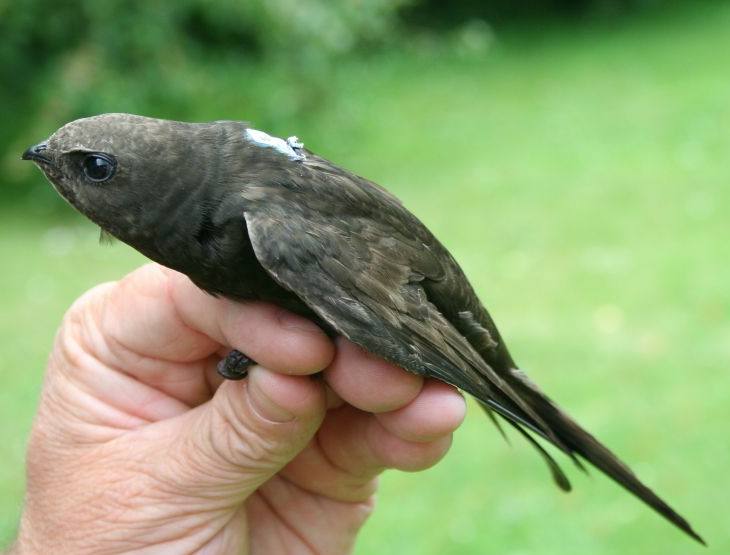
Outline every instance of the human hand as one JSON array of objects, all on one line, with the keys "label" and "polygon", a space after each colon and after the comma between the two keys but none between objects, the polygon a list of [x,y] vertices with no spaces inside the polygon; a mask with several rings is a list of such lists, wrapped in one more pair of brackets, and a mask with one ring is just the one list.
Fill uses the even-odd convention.
[{"label": "human hand", "polygon": [[[337,554],[351,551],[356,534],[372,510],[377,475],[386,468],[417,470],[434,465],[446,452],[465,411],[464,399],[450,386],[409,374],[369,355],[342,338],[334,343],[313,323],[264,303],[237,303],[205,294],[182,275],[151,263],[118,282],[98,286],[78,300],[65,317],[50,358],[38,412],[30,438],[27,457],[27,496],[15,553],[170,553]],[[259,362],[242,382],[223,381],[215,372],[217,362],[233,347]],[[323,368],[324,381],[310,376]]]}]

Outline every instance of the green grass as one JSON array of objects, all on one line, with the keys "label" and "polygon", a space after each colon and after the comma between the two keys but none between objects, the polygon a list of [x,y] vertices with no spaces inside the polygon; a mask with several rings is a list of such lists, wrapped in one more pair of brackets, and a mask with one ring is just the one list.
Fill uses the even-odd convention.
[{"label": "green grass", "polygon": [[[730,83],[726,53],[730,50],[730,5],[703,3],[698,9],[618,23],[505,32],[487,53],[460,55],[435,47],[353,61],[337,70],[331,103],[314,114],[275,132],[300,135],[310,146],[334,160],[391,188],[435,231],[463,265],[509,341],[513,354],[538,382],[690,519],[711,545],[704,553],[729,553],[730,362],[730,186]],[[567,467],[574,479],[575,492],[564,496],[553,487],[541,462],[518,437],[507,447],[474,406],[447,459],[434,469],[420,474],[387,473],[383,479],[378,510],[364,529],[357,553],[441,554],[692,553],[695,545],[595,471],[591,480]],[[103,280],[115,279],[143,260],[124,246],[98,247],[93,227],[76,217],[50,222],[18,211],[0,217],[2,312],[0,334],[0,545],[13,537],[22,497],[23,451],[54,330],[66,307],[85,289]],[[215,105],[213,89],[201,102],[201,118],[247,117],[228,113],[230,98]],[[277,75],[262,73],[247,94],[263,95],[277,84]]]}]

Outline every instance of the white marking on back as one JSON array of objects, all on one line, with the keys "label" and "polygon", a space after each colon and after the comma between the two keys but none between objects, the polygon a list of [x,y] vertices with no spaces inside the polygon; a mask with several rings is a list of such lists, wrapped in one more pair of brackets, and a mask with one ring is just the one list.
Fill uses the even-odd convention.
[{"label": "white marking on back", "polygon": [[262,131],[250,128],[248,128],[245,133],[248,140],[261,147],[268,148],[273,148],[290,159],[296,161],[301,161],[305,159],[303,152],[298,152],[303,148],[303,144],[299,142],[296,137],[291,137],[285,141],[280,138],[272,136]]}]

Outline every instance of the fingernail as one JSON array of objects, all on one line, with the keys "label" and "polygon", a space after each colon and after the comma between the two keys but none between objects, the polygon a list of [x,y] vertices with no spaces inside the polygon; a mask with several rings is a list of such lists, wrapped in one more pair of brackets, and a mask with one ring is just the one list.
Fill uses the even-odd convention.
[{"label": "fingernail", "polygon": [[249,396],[251,405],[254,412],[262,419],[271,422],[280,424],[290,422],[295,419],[295,415],[283,407],[276,403],[269,397],[265,393],[260,381],[265,378],[265,374],[266,370],[258,366],[253,366],[249,371]]},{"label": "fingernail", "polygon": [[313,322],[305,318],[282,309],[277,312],[277,318],[282,327],[290,330],[303,331],[309,333],[322,333],[322,330]]}]

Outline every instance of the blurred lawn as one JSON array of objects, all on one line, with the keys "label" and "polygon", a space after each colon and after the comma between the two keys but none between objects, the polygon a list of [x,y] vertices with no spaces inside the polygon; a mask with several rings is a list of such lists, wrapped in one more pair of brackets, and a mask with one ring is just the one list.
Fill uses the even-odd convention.
[{"label": "blurred lawn", "polygon": [[[310,148],[393,189],[437,234],[463,264],[525,369],[574,415],[613,448],[695,525],[711,545],[704,553],[730,553],[730,429],[730,249],[729,190],[730,116],[730,5],[704,2],[700,10],[620,23],[506,32],[487,53],[451,52],[436,46],[342,65],[332,84],[334,102],[295,127],[270,131],[301,136]],[[695,545],[599,474],[590,480],[570,469],[576,491],[566,496],[554,489],[540,460],[517,436],[512,447],[505,445],[478,410],[472,410],[447,459],[435,469],[416,475],[389,473],[383,478],[378,510],[364,530],[357,553],[442,554],[695,553]],[[6,209],[0,216],[2,314],[0,327],[0,546],[14,535],[23,491],[23,451],[53,333],[66,307],[84,290],[103,280],[114,280],[144,260],[125,246],[98,247],[94,228],[76,215],[53,221]],[[233,96],[216,101],[201,97],[201,114],[211,119],[232,117]],[[277,74],[260,71],[253,88],[276,88]]]}]

